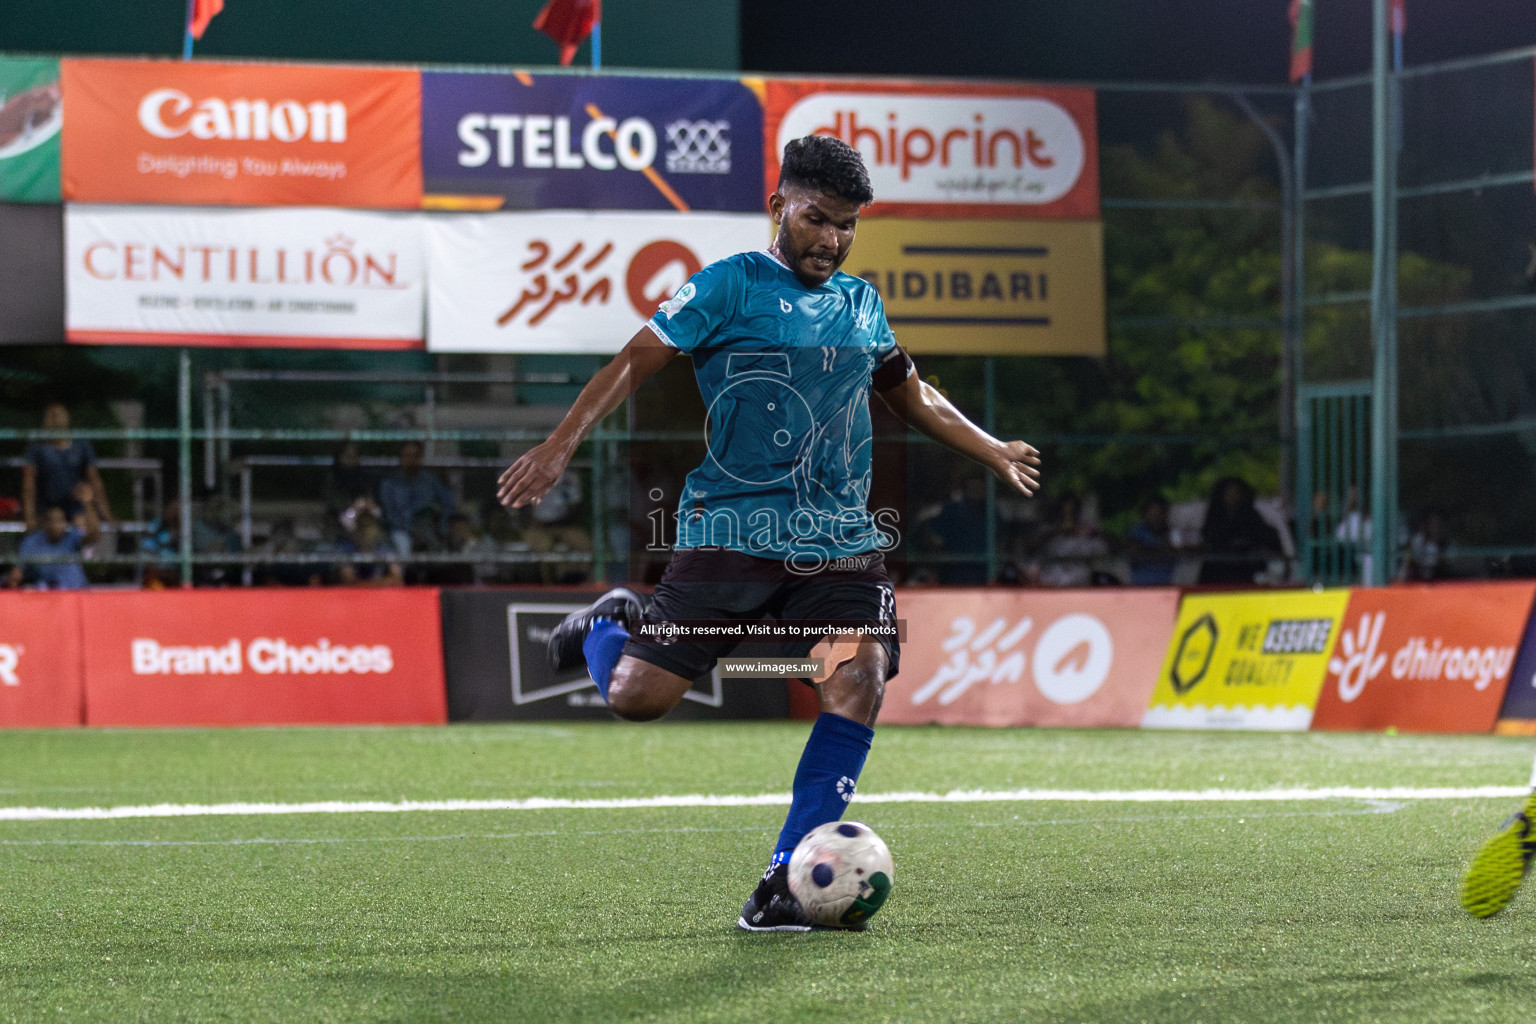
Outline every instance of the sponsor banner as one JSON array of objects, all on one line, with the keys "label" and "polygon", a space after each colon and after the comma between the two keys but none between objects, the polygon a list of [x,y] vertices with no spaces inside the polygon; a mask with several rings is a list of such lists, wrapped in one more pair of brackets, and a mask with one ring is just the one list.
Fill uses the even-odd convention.
[{"label": "sponsor banner", "polygon": [[23,727],[62,727],[82,725],[84,708],[80,595],[76,593],[46,592],[0,593],[0,728]]},{"label": "sponsor banner", "polygon": [[755,94],[736,81],[645,77],[427,72],[422,75],[422,157],[427,207],[442,209],[589,209],[762,211],[762,108]]},{"label": "sponsor banner", "polygon": [[[584,666],[557,674],[547,663],[546,645],[550,632],[568,614],[599,596],[599,592],[562,592],[546,590],[444,590],[441,596],[449,720],[521,720],[566,719],[614,721]],[[672,720],[768,718],[786,718],[789,707],[788,687],[810,688],[795,680],[787,684],[781,679],[722,679],[718,671],[698,680],[666,718]],[[775,645],[742,644],[735,653],[777,655]]]},{"label": "sponsor banner", "polygon": [[832,135],[859,149],[869,169],[876,199],[869,216],[1098,219],[1099,196],[1095,93],[1085,88],[1035,86],[770,80],[764,83],[767,192],[776,186],[783,147],[793,139],[812,134]]},{"label": "sponsor banner", "polygon": [[737,252],[760,248],[768,242],[768,221],[759,214],[569,213],[508,213],[431,217],[425,226],[429,270],[428,349],[443,352],[617,352],[664,302],[701,266]]},{"label": "sponsor banner", "polygon": [[874,283],[881,293],[889,321],[903,346],[913,353],[1031,355],[1105,355],[1106,335],[1101,223],[1096,221],[934,220],[879,218],[862,221],[844,270]]},{"label": "sponsor banner", "polygon": [[163,61],[65,59],[61,77],[70,115],[63,131],[62,175],[64,199],[89,202],[272,206],[317,205],[416,209],[420,204],[420,75],[414,71],[290,65]]},{"label": "sponsor banner", "polygon": [[897,596],[897,615],[908,624],[900,674],[888,682],[880,723],[1002,726],[1133,727],[1139,725],[1171,632],[1178,603],[1176,589],[1120,591],[901,590]]},{"label": "sponsor banner", "polygon": [[1349,590],[1276,591],[1185,595],[1150,706],[1141,720],[1143,727],[1276,730],[1306,730],[1312,721],[1334,637],[1339,630]]},{"label": "sponsor banner", "polygon": [[60,202],[60,132],[64,120],[58,60],[0,57],[0,202],[56,203]]},{"label": "sponsor banner", "polygon": [[1501,734],[1536,735],[1536,614],[1533,614],[1527,624],[1520,645],[1494,731]]},{"label": "sponsor banner", "polygon": [[63,341],[64,318],[63,259],[63,208],[57,205],[0,203],[0,309],[0,344],[57,344]]},{"label": "sponsor banner", "polygon": [[1312,727],[1333,730],[1369,730],[1391,728],[1405,731],[1477,733],[1490,731],[1499,713],[1536,592],[1534,583],[1492,583],[1484,584],[1442,584],[1353,590],[1339,638],[1334,645]]},{"label": "sponsor banner", "polygon": [[73,342],[384,348],[418,348],[422,346],[423,268],[419,215],[327,209],[228,210],[70,205],[66,212],[66,338]]},{"label": "sponsor banner", "polygon": [[105,726],[177,726],[297,724],[433,724],[447,719],[436,589],[312,590],[301,588],[282,591],[279,599],[258,590],[95,593],[83,601],[87,724]]}]

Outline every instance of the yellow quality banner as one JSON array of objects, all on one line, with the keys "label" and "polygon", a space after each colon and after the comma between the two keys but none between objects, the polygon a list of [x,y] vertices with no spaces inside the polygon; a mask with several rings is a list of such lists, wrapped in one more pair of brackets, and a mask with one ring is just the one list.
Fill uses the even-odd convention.
[{"label": "yellow quality banner", "polygon": [[860,222],[852,252],[842,270],[875,283],[885,304],[888,319],[901,345],[913,353],[1023,355],[1104,355],[1106,347],[1102,225],[1099,221],[958,220],[867,218]]},{"label": "yellow quality banner", "polygon": [[1152,728],[1306,730],[1310,725],[1327,669],[1327,662],[1347,604],[1348,589],[1320,591],[1278,591],[1186,596],[1181,604],[1178,621],[1142,726]]}]

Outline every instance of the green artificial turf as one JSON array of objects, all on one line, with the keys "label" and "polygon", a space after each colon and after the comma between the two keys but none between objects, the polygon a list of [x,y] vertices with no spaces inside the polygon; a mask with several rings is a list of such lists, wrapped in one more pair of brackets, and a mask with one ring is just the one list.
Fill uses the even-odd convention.
[{"label": "green artificial turf", "polygon": [[[851,813],[882,833],[896,857],[896,890],[866,934],[744,935],[733,923],[782,822],[782,806],[640,808],[196,817],[0,823],[0,1020],[471,1021],[1372,1021],[1527,1020],[1536,983],[1536,893],[1482,923],[1460,912],[1455,889],[1469,854],[1515,804],[1512,799],[1385,802],[1120,803],[854,803]],[[0,732],[0,806],[74,807],[176,802],[629,797],[786,792],[807,728],[803,722],[287,730]],[[1535,747],[1522,739],[1321,734],[1284,735],[881,728],[861,793],[979,788],[1134,789],[1523,785]]]}]

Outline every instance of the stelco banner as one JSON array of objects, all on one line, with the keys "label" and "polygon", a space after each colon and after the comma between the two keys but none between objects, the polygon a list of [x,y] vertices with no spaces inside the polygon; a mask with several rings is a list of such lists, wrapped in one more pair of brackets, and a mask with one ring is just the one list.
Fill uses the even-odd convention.
[{"label": "stelco banner", "polygon": [[938,220],[871,218],[862,220],[844,270],[872,282],[880,291],[889,321],[903,346],[914,353],[1101,356],[1107,351],[1101,225],[1098,221]]},{"label": "stelco banner", "polygon": [[65,59],[61,66],[68,116],[63,130],[63,198],[74,201],[268,206],[305,205],[418,208],[421,200],[419,72],[294,65],[241,65],[198,62]]},{"label": "stelco banner", "polygon": [[761,211],[762,113],[757,97],[740,82],[646,77],[447,73],[428,72],[422,75],[422,162],[429,209],[643,209],[741,211]]},{"label": "stelco banner", "polygon": [[60,199],[60,132],[63,122],[63,111],[59,64],[56,60],[0,58],[0,202],[58,203]]},{"label": "stelco banner", "polygon": [[433,724],[447,720],[437,591],[433,589],[366,590],[289,588],[277,600],[258,590],[215,590],[192,592],[125,592],[90,594],[84,604],[86,724],[108,726],[172,726],[283,724]]},{"label": "stelco banner", "polygon": [[187,344],[371,348],[420,348],[424,291],[419,215],[323,209],[254,211],[70,205],[66,214],[66,337],[73,342],[123,344]]},{"label": "stelco banner", "polygon": [[763,247],[768,241],[768,220],[757,214],[665,214],[503,213],[432,217],[425,225],[429,266],[428,349],[445,352],[618,352],[651,314],[702,266],[731,254]]},{"label": "stelco banner", "polygon": [[1352,592],[1341,635],[1334,647],[1312,727],[1320,729],[1363,730],[1393,727],[1407,732],[1490,732],[1499,713],[1536,592],[1536,583],[1492,583],[1359,589]]},{"label": "stelco banner", "polygon": [[1185,596],[1151,703],[1142,720],[1143,727],[1278,730],[1306,730],[1312,721],[1327,664],[1350,591],[1279,591]]},{"label": "stelco banner", "polygon": [[908,624],[900,674],[889,682],[880,715],[881,723],[1003,726],[1134,727],[1140,724],[1171,633],[1178,604],[1178,591],[1149,589],[1114,593],[1099,591],[899,591],[896,614]]},{"label": "stelco banner", "polygon": [[1092,90],[1067,87],[772,80],[765,82],[766,191],[776,187],[782,150],[790,140],[817,133],[838,137],[861,151],[876,194],[869,216],[1095,219],[1100,215],[1095,94]]},{"label": "stelco banner", "polygon": [[1501,734],[1536,735],[1536,614],[1533,614],[1527,623],[1494,731]]},{"label": "stelco banner", "polygon": [[84,700],[82,667],[81,594],[61,592],[0,593],[0,727],[66,727],[82,725]]}]

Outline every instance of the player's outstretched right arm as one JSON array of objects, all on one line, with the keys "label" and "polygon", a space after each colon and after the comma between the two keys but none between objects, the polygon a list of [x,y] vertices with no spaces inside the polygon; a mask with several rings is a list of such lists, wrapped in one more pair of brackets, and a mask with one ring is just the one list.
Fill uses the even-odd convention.
[{"label": "player's outstretched right arm", "polygon": [[498,499],[502,505],[520,508],[537,501],[553,487],[580,444],[599,422],[616,409],[646,381],[679,354],[678,350],[663,343],[651,329],[643,326],[616,357],[593,376],[548,440],[520,456],[499,478]]}]

